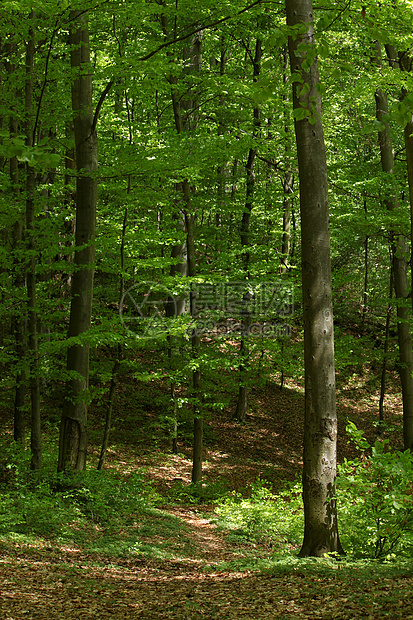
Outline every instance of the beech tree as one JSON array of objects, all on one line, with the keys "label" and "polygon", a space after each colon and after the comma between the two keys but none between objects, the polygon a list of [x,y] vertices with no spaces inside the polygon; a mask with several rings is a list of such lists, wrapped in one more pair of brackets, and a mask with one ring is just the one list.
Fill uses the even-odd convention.
[{"label": "beech tree", "polygon": [[[404,236],[391,228],[389,235],[391,244],[392,264],[394,279],[395,296],[397,301],[397,314],[398,320],[397,324],[400,364],[400,373],[403,401],[403,432],[405,449],[411,449],[413,445],[413,356],[410,322],[410,315],[408,301],[409,287],[407,277],[407,250]],[[393,212],[398,210],[398,201],[395,191],[391,186],[394,166],[394,157],[389,124],[387,119],[389,111],[387,94],[379,87],[375,92],[376,115],[381,127],[378,136],[382,169],[387,178],[387,184],[383,201],[388,211]],[[376,63],[381,69],[381,46],[377,41],[375,45]]]},{"label": "beech tree", "polygon": [[92,100],[92,79],[90,59],[88,20],[88,12],[79,9],[70,12],[71,31],[69,40],[71,64],[74,74],[72,86],[72,105],[74,116],[75,152],[77,174],[76,181],[76,217],[74,271],[72,279],[70,316],[68,338],[75,341],[69,345],[67,356],[67,370],[69,377],[66,388],[60,431],[58,470],[85,470],[87,447],[87,394],[89,378],[89,345],[85,337],[90,327],[92,309],[95,248],[97,185],[97,133],[96,128],[97,114],[93,115]]},{"label": "beech tree", "polygon": [[[194,447],[192,481],[199,481],[202,471],[202,446],[210,441],[208,431],[203,438],[203,419],[213,407],[225,407],[242,420],[246,413],[248,375],[258,386],[288,368],[298,383],[301,379],[302,355],[300,300],[291,341],[253,336],[251,312],[237,289],[231,309],[222,305],[224,286],[247,281],[294,283],[302,274],[306,396],[303,485],[306,522],[302,555],[341,551],[334,499],[336,456],[335,363],[363,366],[338,333],[339,354],[334,361],[332,296],[340,323],[356,325],[367,342],[386,329],[380,323],[388,315],[387,333],[392,332],[388,310],[389,230],[394,238],[394,279],[400,300],[398,330],[406,335],[412,320],[406,310],[412,280],[405,267],[411,244],[399,234],[407,220],[403,198],[408,186],[396,121],[400,92],[411,122],[411,67],[399,73],[384,66],[380,79],[381,91],[388,94],[388,110],[382,101],[373,108],[378,76],[364,42],[376,39],[371,22],[350,5],[341,8],[330,2],[316,10],[315,27],[319,51],[316,59],[311,2],[286,1],[288,28],[283,7],[270,12],[266,3],[211,5],[183,0],[178,3],[151,1],[62,8],[58,2],[49,20],[42,12],[33,30],[28,6],[9,2],[11,16],[0,27],[1,132],[0,219],[2,247],[0,316],[2,320],[0,362],[6,368],[0,382],[15,393],[15,438],[24,441],[25,398],[31,389],[36,450],[40,456],[39,387],[47,394],[57,386],[63,392],[58,469],[84,469],[86,460],[88,402],[100,412],[107,408],[107,431],[114,402],[114,376],[124,372],[139,395],[138,381],[149,381],[158,387],[160,426],[167,435],[179,413],[178,436],[174,427],[174,450],[190,435]],[[142,313],[136,312],[137,333],[126,329],[122,314],[127,292],[138,282],[156,282],[166,294],[163,333],[145,338]],[[53,173],[50,160],[32,167],[33,152],[43,152],[45,133],[58,161],[53,189],[43,180]],[[188,316],[181,315],[186,302],[184,281],[209,290],[199,314],[192,294]],[[382,30],[395,23],[391,13],[408,16],[390,3],[383,3],[376,27]],[[403,337],[403,380],[411,386],[411,343]],[[299,169],[302,247],[296,241],[300,225],[294,214],[297,168]],[[377,122],[385,126],[387,168],[381,169]],[[328,205],[326,161],[320,99],[322,91],[328,163],[333,174]],[[97,167],[97,117],[106,94],[109,99],[99,131],[99,171]],[[285,49],[288,31],[293,101],[286,95],[288,66]],[[411,186],[411,124],[405,131]],[[411,49],[411,28],[404,38],[395,49]],[[291,146],[293,105],[298,154]],[[395,361],[395,347],[390,339],[389,368]],[[393,194],[380,199],[389,178]],[[199,323],[206,332],[185,331]],[[267,324],[281,320],[274,310]],[[70,29],[70,69],[66,40]],[[109,439],[106,431],[100,466]],[[257,319],[258,334],[266,319]]]},{"label": "beech tree", "polygon": [[[39,359],[37,328],[36,275],[35,245],[34,241],[35,231],[35,173],[32,167],[26,162],[26,214],[27,248],[30,254],[29,265],[26,278],[27,284],[28,308],[28,338],[30,357],[31,428],[31,450],[32,454],[31,465],[32,469],[40,469],[41,463],[41,441],[40,408]],[[35,48],[34,10],[29,15],[30,24],[28,40],[26,46],[26,73],[25,88],[26,134],[26,143],[27,147],[33,147],[34,124],[33,119],[33,72]]]},{"label": "beech tree", "polygon": [[314,36],[312,0],[286,0],[287,25],[292,29],[289,38],[289,50],[293,89],[293,102],[299,176],[300,197],[304,336],[305,395],[303,493],[305,520],[304,541],[300,552],[301,556],[320,556],[327,553],[342,551],[338,533],[335,497],[337,424],[335,385],[334,335],[332,299],[327,167],[321,113],[321,98],[319,92],[319,79]]}]

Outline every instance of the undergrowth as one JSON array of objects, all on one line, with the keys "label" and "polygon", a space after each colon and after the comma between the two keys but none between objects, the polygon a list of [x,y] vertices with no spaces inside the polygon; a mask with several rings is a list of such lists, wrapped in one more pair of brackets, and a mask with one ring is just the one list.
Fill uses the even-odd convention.
[{"label": "undergrowth", "polygon": [[16,443],[8,444],[3,440],[0,447],[2,456],[0,460],[0,535],[10,535],[37,536],[51,539],[59,542],[72,541],[85,544],[102,533],[108,535],[133,524],[139,515],[151,509],[160,501],[160,497],[144,479],[143,472],[135,473],[124,476],[112,472],[91,470],[77,473],[56,473],[56,456],[49,446],[44,447],[44,464],[41,472],[31,471],[29,467],[29,453]]},{"label": "undergrowth", "polygon": [[[113,470],[98,471],[90,469],[81,473],[56,473],[56,450],[51,443],[44,446],[42,472],[31,471],[29,465],[30,454],[15,443],[8,443],[6,436],[0,442],[0,540],[28,540],[38,537],[59,544],[73,543],[84,549],[112,555],[136,555],[160,558],[190,557],[193,551],[185,522],[158,507],[182,504],[201,510],[204,504],[215,506],[215,522],[232,547],[243,549],[237,568],[248,566],[263,570],[296,555],[301,543],[304,524],[300,481],[275,494],[269,482],[259,478],[251,486],[249,493],[229,492],[223,482],[184,485],[179,482],[164,496],[159,495],[145,478],[143,472],[123,474]],[[389,562],[413,557],[413,460],[410,452],[391,451],[386,440],[378,440],[372,446],[351,422],[346,431],[360,453],[358,457],[339,466],[337,482],[337,500],[340,537],[349,561],[366,558]]]},{"label": "undergrowth", "polygon": [[300,483],[295,483],[280,493],[274,494],[265,480],[259,478],[251,487],[251,494],[249,498],[245,498],[239,493],[234,492],[222,499],[216,509],[218,526],[228,531],[227,540],[234,543],[262,543],[270,547],[275,551],[291,552],[299,543],[302,535],[303,527],[303,515]]}]

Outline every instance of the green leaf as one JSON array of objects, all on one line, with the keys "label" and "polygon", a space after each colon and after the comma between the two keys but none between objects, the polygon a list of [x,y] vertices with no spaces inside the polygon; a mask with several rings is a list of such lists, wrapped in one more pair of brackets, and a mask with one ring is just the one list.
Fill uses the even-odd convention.
[{"label": "green leaf", "polygon": [[293,111],[293,116],[295,120],[299,121],[304,119],[310,116],[310,112],[307,108],[299,107],[300,108],[295,108]]}]

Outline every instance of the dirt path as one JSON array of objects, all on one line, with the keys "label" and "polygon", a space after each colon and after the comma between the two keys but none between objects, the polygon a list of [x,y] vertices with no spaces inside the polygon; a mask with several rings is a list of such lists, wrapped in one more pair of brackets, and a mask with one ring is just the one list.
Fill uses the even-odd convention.
[{"label": "dirt path", "polygon": [[[0,620],[93,620],[99,619],[188,620],[236,619],[261,620],[266,618],[286,620],[297,617],[302,619],[345,620],[366,618],[376,620],[390,619],[413,620],[413,614],[406,604],[410,599],[413,583],[412,576],[405,575],[390,579],[348,573],[337,568],[322,576],[316,571],[297,568],[285,574],[267,575],[251,572],[232,572],[212,569],[221,561],[239,556],[240,550],[230,546],[211,522],[189,508],[174,508],[169,512],[184,521],[187,527],[187,534],[194,544],[194,556],[184,561],[160,561],[141,559],[115,559],[109,564],[108,559],[69,548],[53,549],[49,548],[3,549],[0,555]],[[210,572],[204,572],[207,565]]]}]

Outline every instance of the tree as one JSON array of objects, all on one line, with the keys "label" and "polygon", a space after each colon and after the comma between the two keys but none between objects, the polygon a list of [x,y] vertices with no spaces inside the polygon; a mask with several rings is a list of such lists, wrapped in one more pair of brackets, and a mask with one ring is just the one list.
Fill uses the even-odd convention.
[{"label": "tree", "polygon": [[89,345],[85,337],[91,325],[95,250],[97,183],[96,173],[98,156],[96,124],[97,116],[93,114],[92,101],[92,81],[89,44],[88,13],[81,10],[70,11],[71,30],[70,35],[70,49],[71,66],[74,72],[72,87],[72,107],[74,115],[75,148],[76,166],[78,174],[76,180],[76,222],[74,270],[72,281],[71,302],[68,338],[75,342],[69,345],[67,356],[67,370],[69,377],[67,383],[60,430],[58,470],[84,470],[86,463],[87,441],[87,394],[89,375]]},{"label": "tree", "polygon": [[300,552],[301,556],[320,556],[326,553],[342,551],[338,533],[335,496],[337,423],[335,389],[334,332],[333,325],[327,169],[321,111],[321,101],[314,35],[312,0],[286,0],[287,24],[291,29],[289,37],[290,64],[293,84],[293,102],[299,174],[301,227],[305,378],[305,402],[303,492],[305,520],[304,540]]},{"label": "tree", "polygon": [[[41,465],[41,437],[40,412],[39,356],[37,330],[36,277],[36,267],[34,238],[35,234],[35,170],[26,162],[26,212],[27,248],[30,254],[29,263],[26,279],[27,283],[28,311],[28,340],[30,356],[30,383],[31,405],[31,450],[32,454],[31,463],[32,469],[40,470]],[[26,146],[33,147],[33,136],[34,132],[33,119],[33,71],[35,48],[34,11],[30,12],[29,19],[31,23],[29,29],[29,36],[26,46],[26,70],[25,93],[26,129]]]},{"label": "tree", "polygon": [[[240,422],[245,422],[247,413],[248,403],[248,377],[249,355],[249,345],[250,313],[248,308],[250,300],[250,293],[246,290],[243,296],[244,307],[242,311],[241,328],[240,353],[239,380],[239,387],[238,398],[234,418]],[[250,220],[254,204],[255,174],[254,170],[256,155],[256,147],[252,146],[249,150],[246,166],[246,195],[245,208],[242,217],[240,230],[241,244],[244,253],[242,257],[243,261],[244,278],[248,280],[250,276]],[[254,83],[258,81],[261,67],[262,47],[262,42],[258,37],[256,40],[254,57],[251,56],[253,67],[253,77]],[[257,139],[260,126],[260,109],[256,105],[253,110],[253,138]]]},{"label": "tree", "polygon": [[[398,320],[397,324],[400,364],[400,378],[402,387],[403,405],[403,425],[404,445],[405,449],[413,449],[413,353],[410,329],[410,315],[408,302],[407,255],[406,243],[402,234],[390,229],[389,233],[391,245],[395,294],[397,302],[397,314]],[[398,208],[398,200],[394,189],[391,185],[394,165],[394,158],[389,124],[387,120],[388,112],[388,100],[385,92],[380,88],[375,92],[376,110],[376,115],[381,127],[378,136],[382,171],[386,176],[388,181],[383,200],[388,211],[395,212]],[[376,41],[376,57],[378,66],[381,67],[381,45]]]}]

